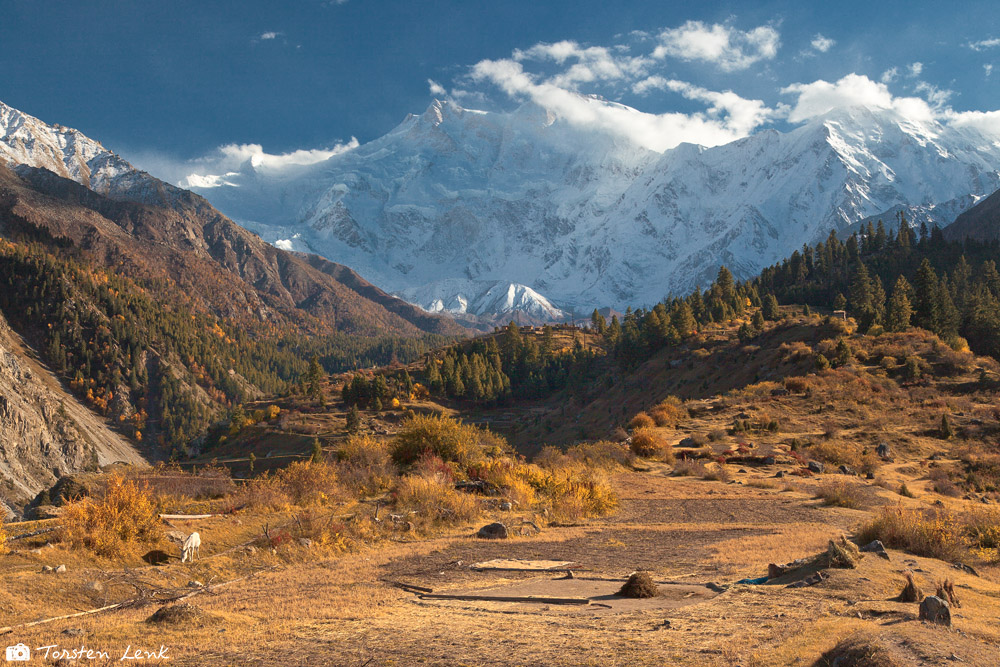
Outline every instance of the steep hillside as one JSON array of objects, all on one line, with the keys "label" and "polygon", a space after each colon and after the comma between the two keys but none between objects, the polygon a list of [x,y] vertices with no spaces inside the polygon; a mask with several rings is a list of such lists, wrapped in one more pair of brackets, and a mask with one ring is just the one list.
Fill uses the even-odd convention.
[{"label": "steep hillside", "polygon": [[944,228],[944,236],[949,240],[960,241],[966,239],[971,239],[981,241],[1000,240],[1000,189],[957,217],[953,223]]},{"label": "steep hillside", "polygon": [[67,392],[49,369],[38,362],[33,353],[0,315],[0,434],[0,507],[19,508],[41,490],[50,487],[60,476],[120,461],[140,465],[144,460],[134,445],[108,427],[104,421],[82,406]]}]

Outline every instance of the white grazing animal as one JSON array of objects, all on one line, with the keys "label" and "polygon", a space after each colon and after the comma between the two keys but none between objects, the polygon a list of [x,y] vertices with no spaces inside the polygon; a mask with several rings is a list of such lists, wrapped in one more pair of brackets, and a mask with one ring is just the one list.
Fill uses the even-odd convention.
[{"label": "white grazing animal", "polygon": [[182,548],[182,558],[181,562],[183,563],[189,560],[193,562],[195,554],[200,555],[200,546],[201,542],[199,532],[193,532],[184,542]]}]

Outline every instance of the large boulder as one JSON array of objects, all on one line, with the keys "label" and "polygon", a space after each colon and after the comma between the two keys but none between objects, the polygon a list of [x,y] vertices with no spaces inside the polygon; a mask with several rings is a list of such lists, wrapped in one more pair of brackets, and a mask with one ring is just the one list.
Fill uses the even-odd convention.
[{"label": "large boulder", "polygon": [[484,526],[478,531],[477,536],[482,539],[507,539],[509,536],[509,531],[505,524],[499,522],[495,522]]},{"label": "large boulder", "polygon": [[816,461],[809,461],[807,465],[809,471],[818,474],[822,474],[824,471],[824,464],[820,462]]},{"label": "large boulder", "polygon": [[951,616],[948,602],[941,598],[936,596],[928,596],[921,602],[919,610],[919,619],[928,622],[947,626],[951,626]]}]

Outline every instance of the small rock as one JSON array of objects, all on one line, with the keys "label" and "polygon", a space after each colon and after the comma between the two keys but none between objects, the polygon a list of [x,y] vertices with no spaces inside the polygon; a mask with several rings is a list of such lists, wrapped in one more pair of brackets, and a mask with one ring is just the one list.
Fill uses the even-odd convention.
[{"label": "small rock", "polygon": [[857,474],[854,469],[846,465],[842,464],[838,468],[841,473],[847,475],[851,475],[853,476]]},{"label": "small rock", "polygon": [[174,530],[166,531],[165,535],[168,540],[182,544],[187,539],[187,535],[180,531]]},{"label": "small rock", "polygon": [[252,555],[256,553],[257,549],[256,547],[252,545],[248,545],[245,549],[245,551],[248,555]]},{"label": "small rock", "polygon": [[775,464],[776,460],[774,456],[766,456],[763,460],[763,464],[766,465],[773,465]]},{"label": "small rock", "polygon": [[46,565],[43,565],[41,571],[43,573],[50,573],[54,572],[54,568],[50,566]]},{"label": "small rock", "polygon": [[807,465],[809,471],[818,474],[822,474],[824,470],[824,466],[821,462],[815,461],[809,461]]},{"label": "small rock", "polygon": [[678,443],[677,447],[685,447],[689,448],[697,446],[693,438],[689,437],[685,437]]},{"label": "small rock", "polygon": [[785,476],[785,472],[783,471],[779,471],[773,476],[776,478],[782,478]]},{"label": "small rock", "polygon": [[785,574],[786,570],[785,566],[772,563],[768,565],[768,579],[774,579],[782,576]]},{"label": "small rock", "polygon": [[415,531],[415,525],[410,521],[406,521],[402,526],[402,530],[407,533],[411,533]]},{"label": "small rock", "polygon": [[880,540],[875,540],[861,547],[860,551],[864,552],[873,553],[886,560],[890,560],[890,557]]},{"label": "small rock", "polygon": [[888,443],[882,442],[877,445],[876,450],[876,454],[880,457],[884,459],[889,458],[890,454],[890,449]]},{"label": "small rock", "polygon": [[65,628],[61,634],[71,637],[79,637],[84,635],[84,632],[82,628]]},{"label": "small rock", "polygon": [[947,626],[951,626],[951,617],[948,603],[944,600],[936,596],[928,596],[921,602],[919,610],[919,619],[933,623]]},{"label": "small rock", "polygon": [[507,539],[509,536],[509,532],[506,526],[503,523],[495,522],[484,526],[477,532],[477,537],[484,539]]},{"label": "small rock", "polygon": [[723,586],[715,582],[710,582],[704,585],[714,592],[720,593],[724,592],[729,589],[727,586]]},{"label": "small rock", "polygon": [[307,548],[312,546],[312,539],[301,537],[297,539],[299,545]]},{"label": "small rock", "polygon": [[869,480],[873,480],[875,479],[875,475],[873,472],[870,472],[866,473],[866,479]]},{"label": "small rock", "polygon": [[68,570],[67,569],[65,564],[62,564],[57,567],[56,567],[54,571],[56,574],[60,574],[64,573]]},{"label": "small rock", "polygon": [[746,469],[741,468],[741,469],[738,470],[738,473],[744,474],[748,472]]},{"label": "small rock", "polygon": [[510,511],[514,508],[513,507],[512,503],[508,502],[504,502],[500,504],[500,510],[503,511]]},{"label": "small rock", "polygon": [[42,553],[41,549],[40,548],[38,549],[34,549],[30,550],[30,553],[36,555],[41,555]]},{"label": "small rock", "polygon": [[84,587],[86,590],[92,593],[102,593],[105,591],[105,587],[102,582],[94,580],[87,583]]},{"label": "small rock", "polygon": [[195,580],[191,580],[188,584],[189,589],[190,588],[200,588],[204,586],[202,582]]}]

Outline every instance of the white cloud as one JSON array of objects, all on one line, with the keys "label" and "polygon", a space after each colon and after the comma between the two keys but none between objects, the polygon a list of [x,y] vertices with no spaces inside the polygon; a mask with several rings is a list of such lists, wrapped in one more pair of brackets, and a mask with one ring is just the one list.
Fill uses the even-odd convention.
[{"label": "white cloud", "polygon": [[948,109],[947,116],[947,120],[953,125],[959,127],[970,127],[978,130],[984,133],[990,134],[1000,139],[1000,110],[984,112],[978,111],[954,112]]},{"label": "white cloud", "polygon": [[432,79],[428,79],[427,82],[429,87],[429,91],[432,96],[439,97],[443,97],[447,95],[446,89],[440,84]]},{"label": "white cloud", "polygon": [[935,108],[943,108],[954,94],[954,91],[939,88],[924,81],[919,81],[915,87],[915,91],[923,94],[924,98]]},{"label": "white cloud", "polygon": [[700,21],[689,21],[680,27],[663,31],[658,37],[660,43],[652,53],[652,58],[659,59],[669,56],[689,61],[698,60],[715,64],[721,69],[728,72],[746,69],[758,61],[774,59],[780,44],[780,34],[771,26],[760,26],[748,31],[742,31],[727,25],[716,24],[708,25]]},{"label": "white cloud", "polygon": [[994,65],[988,63],[983,65],[984,72],[986,77],[989,78],[993,70]]},{"label": "white cloud", "polygon": [[899,72],[897,67],[892,67],[883,73],[880,79],[882,83],[887,84],[892,82],[898,78]]},{"label": "white cloud", "polygon": [[512,57],[515,62],[533,61],[550,61],[560,65],[572,64],[563,72],[552,78],[551,82],[559,87],[574,88],[579,84],[597,81],[615,81],[641,74],[651,61],[645,57],[632,57],[627,55],[627,46],[624,51],[620,48],[611,49],[599,46],[583,47],[574,41],[563,41],[554,43],[540,43],[526,50],[515,50]]},{"label": "white cloud", "polygon": [[789,122],[798,123],[826,113],[836,108],[848,106],[867,106],[879,108],[892,108],[892,96],[884,83],[875,82],[862,75],[850,74],[834,83],[820,80],[807,84],[796,83],[781,89],[781,94],[796,94],[798,98],[788,117]]},{"label": "white cloud", "polygon": [[[554,83],[560,79],[542,80],[524,70],[523,65],[515,60],[482,60],[473,67],[471,76],[474,81],[493,83],[509,96],[520,99],[527,98],[570,123],[622,137],[651,150],[662,151],[686,142],[709,146],[719,145],[743,137],[767,118],[770,111],[758,100],[745,100],[731,92],[716,93],[681,82],[663,80],[664,86],[689,98],[709,103],[707,111],[690,114],[678,113],[651,114],[577,93]],[[645,79],[645,84],[637,81],[636,86],[657,87],[661,81],[654,79]]]},{"label": "white cloud", "polygon": [[917,77],[922,74],[924,65],[920,62],[914,62],[908,66],[909,76],[912,77]]},{"label": "white cloud", "polygon": [[134,153],[127,156],[132,163],[166,181],[184,188],[195,187],[215,187],[228,184],[228,177],[236,173],[248,163],[256,170],[273,172],[293,167],[314,164],[354,149],[360,144],[353,136],[349,142],[335,145],[331,148],[298,150],[282,154],[269,154],[258,144],[230,144],[221,146],[205,156],[188,160],[179,160],[152,153]]},{"label": "white cloud", "polygon": [[781,94],[797,95],[797,99],[788,115],[789,122],[800,123],[824,114],[835,109],[856,106],[862,106],[879,109],[894,109],[911,120],[924,121],[934,120],[939,114],[934,111],[941,105],[933,103],[941,101],[941,95],[945,95],[945,100],[950,92],[933,89],[934,99],[930,105],[926,99],[914,97],[893,97],[885,83],[876,82],[863,75],[850,74],[833,83],[822,80],[807,84],[793,84],[782,89]]},{"label": "white cloud", "polygon": [[811,42],[812,49],[822,53],[826,52],[836,44],[835,40],[825,37],[821,34],[818,33]]},{"label": "white cloud", "polygon": [[277,38],[282,33],[278,32],[271,31],[262,33],[259,37],[260,40],[272,40]]},{"label": "white cloud", "polygon": [[980,51],[1000,46],[1000,38],[991,38],[975,42],[971,42],[967,44],[968,47],[976,51]]}]

